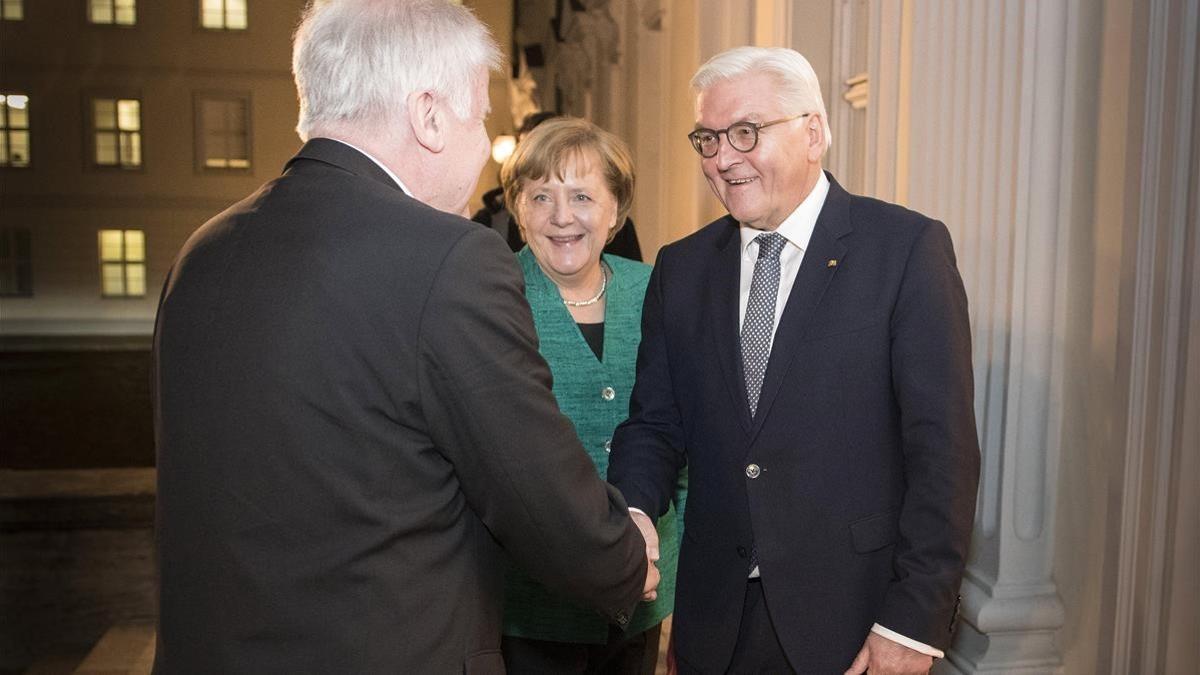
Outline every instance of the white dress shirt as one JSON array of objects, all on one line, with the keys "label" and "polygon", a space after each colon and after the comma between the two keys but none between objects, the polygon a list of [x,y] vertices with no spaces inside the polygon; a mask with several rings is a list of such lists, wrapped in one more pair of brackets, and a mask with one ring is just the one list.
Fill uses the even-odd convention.
[{"label": "white dress shirt", "polygon": [[383,163],[371,154],[360,148],[346,141],[339,139],[330,139],[341,143],[350,147],[364,155],[372,161],[384,171],[397,185],[404,193],[410,197],[415,197],[405,184],[400,180],[398,176]]}]

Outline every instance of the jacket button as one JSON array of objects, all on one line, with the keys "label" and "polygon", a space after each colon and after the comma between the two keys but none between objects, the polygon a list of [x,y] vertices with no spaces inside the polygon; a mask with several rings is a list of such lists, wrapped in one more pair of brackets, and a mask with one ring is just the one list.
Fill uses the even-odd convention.
[{"label": "jacket button", "polygon": [[606,453],[611,453],[612,442],[611,439],[606,439],[604,443],[604,449]]},{"label": "jacket button", "polygon": [[736,549],[738,556],[744,559],[747,557],[747,549],[743,546],[738,546]]},{"label": "jacket button", "polygon": [[609,386],[605,386],[601,391],[601,395],[604,400],[609,401],[614,400],[615,396],[615,390]]},{"label": "jacket button", "polygon": [[746,476],[752,479],[756,479],[761,473],[761,469],[759,465],[752,463],[746,466],[745,472]]}]

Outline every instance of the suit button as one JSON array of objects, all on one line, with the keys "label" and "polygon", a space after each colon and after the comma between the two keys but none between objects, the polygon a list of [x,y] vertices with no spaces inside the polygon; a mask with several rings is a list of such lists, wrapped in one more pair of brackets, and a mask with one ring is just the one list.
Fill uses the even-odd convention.
[{"label": "suit button", "polygon": [[738,546],[736,549],[738,556],[744,559],[747,557],[747,549],[743,546]]},{"label": "suit button", "polygon": [[752,463],[746,466],[745,472],[746,476],[752,479],[756,479],[761,473],[761,469],[759,465]]},{"label": "suit button", "polygon": [[604,400],[609,401],[614,400],[615,396],[615,390],[609,386],[605,386],[601,391],[601,395]]},{"label": "suit button", "polygon": [[612,444],[611,439],[606,439],[604,443],[604,449],[606,453],[611,453],[611,448]]}]

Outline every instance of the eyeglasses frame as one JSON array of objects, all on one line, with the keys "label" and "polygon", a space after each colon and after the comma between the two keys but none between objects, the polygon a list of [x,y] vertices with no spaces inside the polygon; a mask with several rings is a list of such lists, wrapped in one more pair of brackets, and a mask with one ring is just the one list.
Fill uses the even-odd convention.
[{"label": "eyeglasses frame", "polygon": [[[760,123],[743,121],[734,123],[723,129],[716,130],[704,128],[699,128],[692,131],[687,136],[692,146],[701,157],[706,159],[714,157],[718,154],[720,145],[719,139],[721,134],[724,134],[731,148],[745,154],[753,151],[757,146],[760,136],[759,132],[763,129],[771,126],[807,117],[814,113],[807,112],[788,117]],[[755,130],[754,143],[747,150],[742,150],[730,142],[728,133],[730,129],[747,126]],[[702,150],[700,142],[696,135],[702,132],[710,132],[718,139],[715,149],[711,154],[705,155]]]}]

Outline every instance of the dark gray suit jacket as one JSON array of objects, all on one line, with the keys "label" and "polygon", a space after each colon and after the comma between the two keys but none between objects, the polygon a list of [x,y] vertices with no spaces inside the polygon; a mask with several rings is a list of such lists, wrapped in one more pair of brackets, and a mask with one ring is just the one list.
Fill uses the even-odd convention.
[{"label": "dark gray suit jacket", "polygon": [[640,596],[645,572],[644,545],[619,494],[601,481],[551,394],[549,370],[539,354],[520,272],[509,249],[495,234],[408,198],[370,158],[339,142],[316,138],[304,146],[282,175],[201,227],[182,249],[163,290],[155,334],[160,616],[156,673],[395,673],[504,672],[500,652],[502,550],[544,583],[624,624]]},{"label": "dark gray suit jacket", "polygon": [[776,631],[793,666],[801,673],[844,672],[875,622],[925,644],[947,647],[972,525],[979,469],[967,305],[948,232],[942,224],[901,207],[848,194],[833,180],[777,330],[755,418],[749,417],[738,334],[739,224],[728,216],[661,250],[648,287],[631,418],[615,432],[608,476],[632,505],[653,514],[665,513],[674,477],[686,461],[689,473],[689,493],[678,572],[674,632],[678,659],[686,668],[722,674],[733,655],[752,547],[758,547],[764,594]]}]

